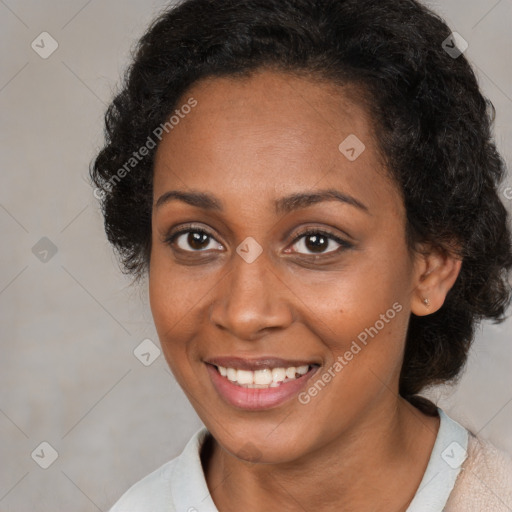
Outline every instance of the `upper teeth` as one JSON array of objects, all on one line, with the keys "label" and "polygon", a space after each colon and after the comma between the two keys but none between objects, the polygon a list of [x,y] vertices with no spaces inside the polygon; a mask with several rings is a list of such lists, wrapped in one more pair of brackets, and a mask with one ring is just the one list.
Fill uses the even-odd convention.
[{"label": "upper teeth", "polygon": [[276,387],[285,381],[294,379],[307,373],[309,369],[309,365],[304,365],[299,367],[279,368],[267,368],[254,371],[231,368],[226,368],[221,366],[217,366],[219,372],[222,376],[226,377],[231,381],[245,387]]}]

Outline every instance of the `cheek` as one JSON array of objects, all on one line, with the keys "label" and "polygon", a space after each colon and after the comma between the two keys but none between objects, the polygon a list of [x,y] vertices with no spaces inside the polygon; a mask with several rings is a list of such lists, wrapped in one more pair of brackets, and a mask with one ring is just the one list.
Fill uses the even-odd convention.
[{"label": "cheek", "polygon": [[154,323],[158,336],[163,354],[168,365],[172,373],[182,388],[184,384],[188,379],[184,378],[188,371],[188,365],[187,346],[180,332],[182,326],[180,320],[184,313],[180,310],[179,294],[177,289],[169,278],[163,274],[160,278],[160,274],[152,269],[150,274],[149,285],[149,294],[150,306]]},{"label": "cheek", "polygon": [[309,384],[301,398],[301,403],[308,403],[312,415],[325,425],[336,423],[340,424],[356,417],[371,404],[380,403],[391,391],[398,392],[398,382],[407,327],[407,310],[399,300],[394,300],[394,293],[379,295],[377,299],[374,294],[366,300],[353,300],[345,302],[340,299],[341,307],[336,308],[325,306],[323,310],[319,308],[309,327],[322,342],[326,356],[325,365]]},{"label": "cheek", "polygon": [[157,250],[152,252],[150,263],[149,284],[149,301],[154,323],[161,344],[162,350],[169,366],[178,381],[183,382],[185,375],[193,374],[191,364],[197,359],[193,341],[196,333],[200,331],[208,316],[208,305],[210,296],[207,292],[212,288],[205,276],[201,276],[199,271],[193,267],[191,269],[179,268],[171,263],[168,255],[164,250]]},{"label": "cheek", "polygon": [[149,284],[149,299],[152,316],[164,354],[172,369],[174,363],[179,356],[180,345],[179,340],[179,319],[185,315],[184,301],[179,299],[183,291],[183,287],[180,282],[175,280],[172,272],[170,272],[161,251],[156,250],[152,252],[150,263]]},{"label": "cheek", "polygon": [[[377,323],[377,328],[381,334],[390,333],[397,323],[402,330],[402,317],[397,310],[405,309],[405,299],[407,295],[407,284],[395,269],[381,264],[373,259],[366,258],[340,272],[316,276],[314,280],[303,280],[296,278],[289,284],[295,295],[300,298],[304,306],[303,310],[311,325],[322,331],[321,339],[330,339],[339,340],[339,348],[343,349],[348,339],[356,338],[360,334]],[[338,344],[334,342],[334,349]]]},{"label": "cheek", "polygon": [[171,334],[170,330],[173,326],[177,327],[180,320],[185,320],[194,312],[194,307],[199,305],[198,300],[202,286],[199,286],[200,278],[197,271],[179,268],[171,262],[170,257],[166,250],[159,247],[153,249],[150,261],[149,286],[149,296],[150,306],[157,330],[162,333],[163,341]]},{"label": "cheek", "polygon": [[391,386],[400,369],[408,322],[408,294],[407,267],[402,254],[399,258],[389,247],[388,258],[381,257],[387,251],[370,249],[352,265],[348,265],[344,271],[323,277],[322,281],[306,282],[295,280],[294,291],[297,296],[303,297],[305,321],[308,327],[323,344],[328,356],[324,373],[328,372],[337,392],[331,396],[332,401],[344,397],[350,402],[349,397],[359,396],[368,400],[382,388],[384,384]]}]

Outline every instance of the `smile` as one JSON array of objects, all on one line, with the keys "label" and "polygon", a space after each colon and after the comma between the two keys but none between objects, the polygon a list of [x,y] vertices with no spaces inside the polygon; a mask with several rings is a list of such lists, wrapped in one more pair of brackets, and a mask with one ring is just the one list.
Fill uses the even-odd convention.
[{"label": "smile", "polygon": [[273,408],[280,406],[298,395],[312,376],[320,368],[320,364],[304,361],[293,361],[276,358],[263,358],[256,360],[226,357],[212,359],[205,361],[207,370],[214,388],[221,399],[228,404],[239,409],[251,410],[253,411]]},{"label": "smile", "polygon": [[226,368],[222,366],[216,366],[217,370],[220,374],[231,382],[239,386],[249,388],[263,389],[273,387],[277,387],[285,383],[299,378],[307,373],[311,369],[312,365],[303,365],[298,367],[279,368],[266,368],[254,371],[234,368]]}]

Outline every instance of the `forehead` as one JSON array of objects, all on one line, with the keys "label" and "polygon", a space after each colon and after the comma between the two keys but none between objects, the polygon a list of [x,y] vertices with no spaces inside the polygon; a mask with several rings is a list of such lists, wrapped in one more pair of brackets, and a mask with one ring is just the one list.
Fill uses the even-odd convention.
[{"label": "forehead", "polygon": [[376,145],[371,120],[365,108],[353,99],[355,91],[326,82],[316,82],[310,78],[269,71],[262,71],[245,78],[222,77],[202,80],[189,89],[178,102],[177,109],[193,97],[198,104],[165,135],[159,145],[155,159],[154,190],[156,196],[170,188],[190,188],[214,191],[228,202],[244,196],[254,203],[287,194],[318,188],[337,187],[344,192],[365,197],[368,204],[382,198],[396,202],[396,190],[386,177]]}]

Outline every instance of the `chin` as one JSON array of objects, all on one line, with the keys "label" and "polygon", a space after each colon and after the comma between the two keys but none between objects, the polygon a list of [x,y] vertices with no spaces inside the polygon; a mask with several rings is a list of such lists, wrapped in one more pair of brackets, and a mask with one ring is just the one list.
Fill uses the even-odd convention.
[{"label": "chin", "polygon": [[276,428],[276,423],[271,427],[259,428],[256,424],[251,428],[237,428],[232,430],[227,426],[218,431],[210,430],[219,444],[234,457],[251,463],[274,464],[283,464],[292,462],[305,455],[307,448],[305,432],[290,433],[288,429],[282,429]]}]

